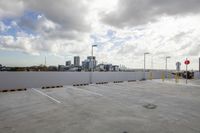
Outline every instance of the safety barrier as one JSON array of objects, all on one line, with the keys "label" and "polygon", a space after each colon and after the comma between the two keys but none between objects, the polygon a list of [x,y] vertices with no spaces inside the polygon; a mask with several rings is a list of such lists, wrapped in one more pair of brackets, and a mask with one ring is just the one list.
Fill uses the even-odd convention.
[{"label": "safety barrier", "polygon": [[138,80],[128,80],[128,82],[136,82]]},{"label": "safety barrier", "polygon": [[73,86],[86,86],[90,84],[88,84],[73,84]]},{"label": "safety barrier", "polygon": [[97,82],[99,83],[95,83],[98,84],[108,84],[108,82]]},{"label": "safety barrier", "polygon": [[42,87],[42,89],[46,89],[57,88],[62,88],[64,86],[60,85],[57,85],[59,86],[48,86]]},{"label": "safety barrier", "polygon": [[1,93],[10,92],[22,91],[26,91],[28,89],[24,88],[20,88],[18,89],[4,89],[0,90]]},{"label": "safety barrier", "polygon": [[123,83],[123,81],[115,81],[112,83]]},{"label": "safety barrier", "polygon": [[153,79],[153,75],[151,71],[149,74],[149,80],[152,80]]},{"label": "safety barrier", "polygon": [[[77,85],[81,86],[92,83],[114,82],[117,81],[132,81],[144,79],[144,73],[142,72],[94,72],[92,73],[92,77],[90,76],[91,72],[0,72],[0,90],[6,89],[19,88],[42,88],[46,89],[51,88],[55,88],[57,84],[60,85]],[[160,79],[160,73],[163,71],[152,71],[152,79]],[[149,75],[149,72],[146,72],[145,75]],[[148,78],[149,77],[145,78],[148,79]]]}]

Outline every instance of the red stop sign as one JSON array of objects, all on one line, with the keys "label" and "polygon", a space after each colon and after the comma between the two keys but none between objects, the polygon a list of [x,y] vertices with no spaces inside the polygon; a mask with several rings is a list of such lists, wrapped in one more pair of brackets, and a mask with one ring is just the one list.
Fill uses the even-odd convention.
[{"label": "red stop sign", "polygon": [[185,62],[183,62],[187,65],[191,63],[190,62],[189,60],[185,60]]}]

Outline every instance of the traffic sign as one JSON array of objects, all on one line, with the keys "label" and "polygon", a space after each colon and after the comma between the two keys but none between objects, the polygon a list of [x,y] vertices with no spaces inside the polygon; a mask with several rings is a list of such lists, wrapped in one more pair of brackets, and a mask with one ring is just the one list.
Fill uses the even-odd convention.
[{"label": "traffic sign", "polygon": [[185,60],[185,63],[184,61],[185,65],[189,65],[190,63],[190,61],[189,60]]},{"label": "traffic sign", "polygon": [[188,66],[190,63],[190,61],[186,58],[185,62],[184,62],[186,66],[186,83],[187,85],[188,75]]}]

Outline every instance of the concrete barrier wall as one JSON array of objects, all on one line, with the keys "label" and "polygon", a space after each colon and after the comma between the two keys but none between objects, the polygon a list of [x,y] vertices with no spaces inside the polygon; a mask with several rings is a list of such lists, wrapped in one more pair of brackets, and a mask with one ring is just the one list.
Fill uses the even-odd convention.
[{"label": "concrete barrier wall", "polygon": [[[135,80],[140,80],[143,78],[144,74],[143,72],[94,72],[93,71],[92,76],[90,72],[0,72],[0,89],[8,89],[29,88],[39,88],[45,86],[53,86],[64,85],[83,84],[90,83],[91,78],[93,83],[104,82],[122,81]],[[153,75],[154,80],[155,79],[161,78],[162,72],[160,71],[154,71],[152,75]],[[145,75],[146,75],[146,79],[149,79],[150,72],[146,72]]]},{"label": "concrete barrier wall", "polygon": [[194,75],[195,80],[196,79],[200,79],[200,72],[195,72]]}]

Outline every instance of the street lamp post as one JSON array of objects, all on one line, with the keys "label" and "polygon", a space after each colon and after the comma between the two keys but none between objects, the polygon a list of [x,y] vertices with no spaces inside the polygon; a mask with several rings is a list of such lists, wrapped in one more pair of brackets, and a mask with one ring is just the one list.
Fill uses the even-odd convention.
[{"label": "street lamp post", "polygon": [[165,60],[166,64],[165,65],[166,76],[168,79],[168,74],[167,63],[168,59],[172,57],[169,56],[166,56]]},{"label": "street lamp post", "polygon": [[150,54],[151,53],[148,52],[144,53],[144,67],[143,72],[144,76],[143,74],[144,78],[145,81],[146,78],[145,73],[146,69],[145,71],[146,67],[146,55]]},{"label": "street lamp post", "polygon": [[94,71],[93,64],[93,58],[94,60],[93,55],[93,48],[98,46],[96,45],[92,45],[92,51],[91,52],[92,58],[91,63],[92,61],[91,67],[91,71]]},{"label": "street lamp post", "polygon": [[92,84],[92,73],[94,70],[94,69],[93,66],[94,68],[93,64],[94,60],[93,55],[93,48],[98,46],[96,45],[92,45],[91,54],[92,58],[91,56],[91,67],[90,80],[90,84]]}]

